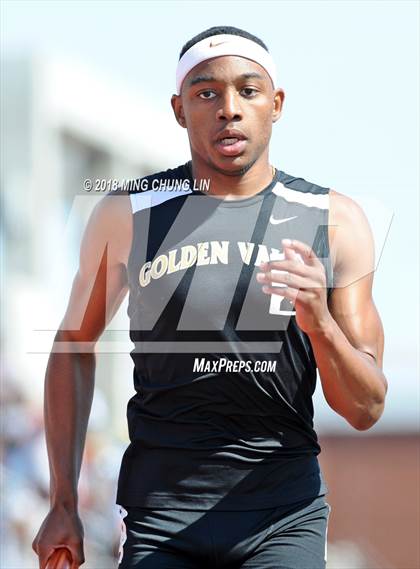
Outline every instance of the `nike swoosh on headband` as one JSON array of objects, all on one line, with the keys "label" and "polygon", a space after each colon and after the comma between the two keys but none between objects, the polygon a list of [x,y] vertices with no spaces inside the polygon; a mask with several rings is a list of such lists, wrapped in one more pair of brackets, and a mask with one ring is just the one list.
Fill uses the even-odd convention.
[{"label": "nike swoosh on headband", "polygon": [[217,43],[214,43],[212,40],[210,43],[210,47],[215,47],[229,42],[226,41],[221,41]]},{"label": "nike swoosh on headband", "polygon": [[275,225],[283,223],[296,218],[299,216],[293,216],[288,218],[280,219],[275,219],[272,214],[270,217],[270,223],[274,224]]}]

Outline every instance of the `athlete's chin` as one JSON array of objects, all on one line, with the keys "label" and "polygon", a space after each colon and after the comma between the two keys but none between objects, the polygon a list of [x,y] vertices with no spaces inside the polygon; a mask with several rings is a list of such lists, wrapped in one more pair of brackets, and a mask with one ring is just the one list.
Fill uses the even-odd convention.
[{"label": "athlete's chin", "polygon": [[241,176],[249,170],[252,166],[254,162],[244,155],[229,157],[218,157],[212,160],[212,165],[215,170],[225,175],[230,176]]}]

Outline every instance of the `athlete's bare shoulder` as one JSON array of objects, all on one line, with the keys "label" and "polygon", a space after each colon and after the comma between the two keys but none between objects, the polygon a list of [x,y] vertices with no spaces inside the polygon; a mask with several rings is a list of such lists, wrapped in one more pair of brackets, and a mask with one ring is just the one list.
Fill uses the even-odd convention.
[{"label": "athlete's bare shoulder", "polygon": [[128,260],[132,239],[132,211],[131,202],[129,194],[125,192],[119,193],[110,193],[103,197],[97,204],[92,212],[88,226],[88,231],[95,235],[95,240],[107,245],[108,249],[108,257],[113,264],[120,263],[126,265]]},{"label": "athlete's bare shoulder", "polygon": [[329,219],[329,238],[331,255],[336,276],[357,272],[357,275],[353,274],[354,278],[367,274],[374,269],[374,244],[372,231],[368,220],[363,209],[355,200],[348,196],[331,189],[330,194]]},{"label": "athlete's bare shoulder", "polygon": [[331,226],[331,235],[334,236],[339,222],[348,222],[355,221],[361,215],[362,211],[357,202],[348,196],[330,188],[329,194],[330,196],[330,202],[329,223]]}]

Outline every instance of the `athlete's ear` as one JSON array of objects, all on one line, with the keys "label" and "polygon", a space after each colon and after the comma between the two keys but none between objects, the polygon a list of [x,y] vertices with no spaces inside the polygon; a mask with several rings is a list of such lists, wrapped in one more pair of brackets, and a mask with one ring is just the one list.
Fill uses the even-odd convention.
[{"label": "athlete's ear", "polygon": [[175,117],[179,125],[180,124],[184,129],[187,126],[183,109],[181,96],[173,94],[171,98],[171,103]]},{"label": "athlete's ear", "polygon": [[274,91],[273,98],[272,122],[276,122],[280,117],[285,97],[285,92],[280,88],[279,88]]}]

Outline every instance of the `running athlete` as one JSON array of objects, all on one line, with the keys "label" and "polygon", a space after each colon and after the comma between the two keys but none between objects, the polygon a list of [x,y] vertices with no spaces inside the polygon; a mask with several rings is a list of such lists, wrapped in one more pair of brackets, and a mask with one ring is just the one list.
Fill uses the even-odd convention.
[{"label": "running athlete", "polygon": [[33,543],[42,568],[54,548],[65,545],[72,554],[74,569],[84,562],[82,525],[78,512],[77,486],[94,387],[95,344],[129,291],[130,337],[134,344],[134,396],[128,401],[127,414],[130,443],[122,458],[116,501],[122,520],[119,564],[121,569],[162,568],[324,569],[329,505],[324,499],[328,491],[318,463],[320,448],[313,426],[313,401],[317,368],[327,403],[355,429],[365,431],[376,423],[384,410],[387,381],[382,371],[383,328],[372,297],[374,246],[369,224],[361,208],[349,197],[278,169],[268,160],[272,125],[280,118],[285,93],[277,87],[275,65],[263,41],[234,27],[216,27],[202,32],[183,47],[176,71],[177,91],[171,101],[176,120],[188,133],[192,159],[183,165],[147,176],[102,199],[91,216],[82,241],[79,266],[64,319],[58,331],[46,373],[45,420],[51,475],[51,508]]}]

